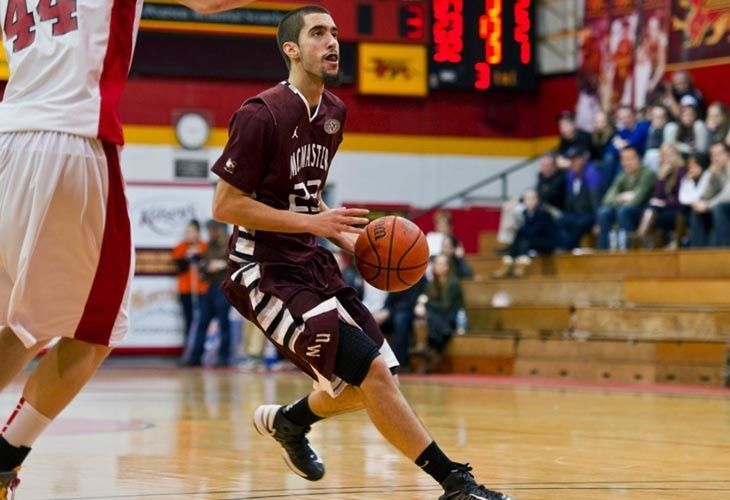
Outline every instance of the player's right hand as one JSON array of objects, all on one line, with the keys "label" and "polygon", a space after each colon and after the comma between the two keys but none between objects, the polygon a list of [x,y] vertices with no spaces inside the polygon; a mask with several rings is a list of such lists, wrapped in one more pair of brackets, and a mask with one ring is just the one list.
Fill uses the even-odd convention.
[{"label": "player's right hand", "polygon": [[345,233],[352,233],[359,234],[363,229],[355,226],[365,226],[370,221],[364,216],[369,213],[369,209],[340,207],[340,208],[325,210],[316,215],[309,217],[310,231],[312,234],[328,238],[336,238]]}]

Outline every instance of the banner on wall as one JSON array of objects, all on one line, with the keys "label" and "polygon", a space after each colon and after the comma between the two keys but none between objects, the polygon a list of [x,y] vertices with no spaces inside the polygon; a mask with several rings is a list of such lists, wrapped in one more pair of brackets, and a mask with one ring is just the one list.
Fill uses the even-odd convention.
[{"label": "banner on wall", "polygon": [[677,64],[730,57],[730,0],[671,0],[671,27],[669,31],[669,52],[668,57],[669,63]]},{"label": "banner on wall", "polygon": [[0,42],[0,80],[7,80],[9,77],[9,68],[6,56],[3,45]]},{"label": "banner on wall", "polygon": [[181,347],[183,340],[183,318],[177,296],[176,276],[136,276],[132,282],[131,296],[130,321],[131,328],[122,345],[126,347]]},{"label": "banner on wall", "polygon": [[659,101],[664,90],[661,84],[666,68],[668,42],[667,37],[669,22],[669,3],[665,0],[643,0],[639,14],[634,70],[634,106],[638,109],[643,108],[646,104]]},{"label": "banner on wall", "polygon": [[367,94],[417,96],[426,96],[428,91],[427,78],[427,47],[422,45],[412,45],[361,43],[359,47],[358,57],[359,71],[359,93]]}]

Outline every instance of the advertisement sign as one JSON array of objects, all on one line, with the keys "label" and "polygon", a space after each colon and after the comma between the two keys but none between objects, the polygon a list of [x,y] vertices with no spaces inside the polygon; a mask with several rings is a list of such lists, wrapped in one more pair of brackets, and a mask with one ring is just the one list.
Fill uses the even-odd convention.
[{"label": "advertisement sign", "polygon": [[427,50],[425,46],[413,45],[363,43],[359,44],[359,92],[365,94],[416,96],[426,96],[428,91],[427,80]]},{"label": "advertisement sign", "polygon": [[177,184],[142,184],[130,183],[127,188],[127,193],[132,221],[134,241],[137,248],[172,248],[181,240],[186,226],[191,219],[197,219],[203,228],[210,218],[214,187],[208,183],[191,185]]},{"label": "advertisement sign", "polygon": [[136,276],[132,283],[130,331],[122,346],[127,347],[181,347],[183,340],[183,315],[177,299],[176,276]]}]

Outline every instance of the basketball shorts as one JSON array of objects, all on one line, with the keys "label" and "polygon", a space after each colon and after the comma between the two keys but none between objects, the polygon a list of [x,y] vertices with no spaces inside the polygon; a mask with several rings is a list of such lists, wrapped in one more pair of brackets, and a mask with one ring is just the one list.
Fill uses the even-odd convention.
[{"label": "basketball shorts", "polygon": [[0,134],[0,325],[9,326],[26,346],[61,336],[101,345],[114,345],[124,337],[128,329],[128,305],[134,264],[130,221],[119,161],[119,147],[93,139],[55,132],[18,132]]},{"label": "basketball shorts", "polygon": [[[391,369],[399,365],[396,358],[369,311],[358,299],[355,290],[345,284],[332,254],[321,247],[307,263],[299,265],[276,263],[245,263],[231,275],[223,284],[224,293],[235,308],[249,320],[255,323],[276,346],[281,353],[315,381],[315,388],[325,390],[335,398],[348,384],[335,373],[338,342],[348,342],[347,335],[360,334],[370,336]],[[340,320],[354,327],[340,332]]]}]

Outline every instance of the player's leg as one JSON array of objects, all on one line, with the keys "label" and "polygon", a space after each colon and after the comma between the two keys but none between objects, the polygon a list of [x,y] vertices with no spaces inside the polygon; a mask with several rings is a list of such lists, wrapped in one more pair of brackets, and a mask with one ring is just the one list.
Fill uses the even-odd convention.
[{"label": "player's leg", "polygon": [[27,349],[11,329],[7,327],[0,328],[0,390],[4,389],[15,377],[38,353],[45,345],[45,343],[39,343]]},{"label": "player's leg", "polygon": [[42,358],[25,384],[22,397],[0,435],[0,471],[11,471],[19,467],[27,456],[34,442],[47,426],[73,399],[89,380],[98,367],[111,351],[111,347],[93,344],[64,337]]}]

